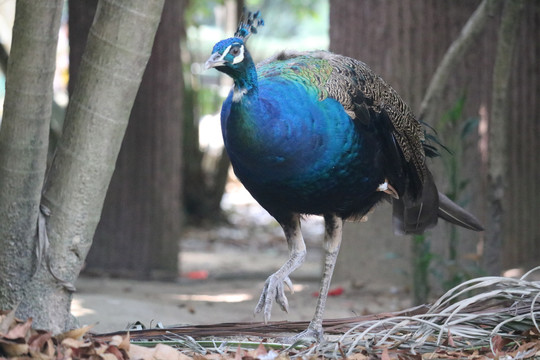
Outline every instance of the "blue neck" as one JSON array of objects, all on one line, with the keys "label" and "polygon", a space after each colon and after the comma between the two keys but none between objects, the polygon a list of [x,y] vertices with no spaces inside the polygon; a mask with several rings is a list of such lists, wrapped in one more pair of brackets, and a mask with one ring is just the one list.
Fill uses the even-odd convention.
[{"label": "blue neck", "polygon": [[235,92],[240,92],[251,97],[258,95],[258,86],[257,71],[251,56],[247,50],[246,50],[244,59],[242,63],[243,66],[236,72],[232,76],[234,83],[234,88]]}]

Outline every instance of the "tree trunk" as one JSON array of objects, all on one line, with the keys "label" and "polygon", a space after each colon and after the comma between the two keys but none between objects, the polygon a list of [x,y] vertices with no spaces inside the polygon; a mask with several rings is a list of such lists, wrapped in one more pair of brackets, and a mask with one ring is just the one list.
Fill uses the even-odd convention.
[{"label": "tree trunk", "polygon": [[163,1],[127,0],[107,0],[99,3],[79,72],[74,92],[68,107],[62,136],[44,186],[42,202],[45,208],[50,210],[50,216],[45,219],[50,243],[44,254],[45,262],[25,289],[25,296],[18,309],[21,317],[33,316],[35,327],[48,329],[56,333],[64,330],[70,326],[70,307],[74,282],[84,262],[100,217],[106,191],[110,181],[133,103],[149,57],[163,6]]},{"label": "tree trunk", "polygon": [[199,114],[193,107],[196,103],[197,90],[192,89],[188,89],[185,94],[184,98],[185,102],[183,136],[183,178],[185,189],[190,189],[184,193],[184,207],[186,214],[186,219],[188,223],[201,226],[207,223],[213,224],[226,220],[221,208],[221,202],[228,177],[228,173],[230,162],[226,150],[223,149],[221,155],[213,160],[212,172],[203,166],[205,156],[209,156],[200,149],[198,125],[199,119]]},{"label": "tree trunk", "polygon": [[129,277],[175,279],[178,274],[178,256],[181,225],[182,221],[181,202],[182,109],[183,79],[180,52],[180,43],[182,32],[184,1],[166,0],[162,20],[158,29],[151,57],[135,102],[112,180],[106,197],[102,218],[97,230],[93,246],[88,258],[87,271],[97,273],[105,272]]},{"label": "tree trunk", "polygon": [[75,79],[77,79],[82,57],[85,49],[89,31],[95,16],[98,0],[86,0],[82,1],[74,0],[68,0],[68,18],[69,40],[69,75],[68,92],[71,97],[76,83]]},{"label": "tree trunk", "polygon": [[0,139],[0,309],[12,309],[24,296],[24,291],[36,268],[34,253],[36,246],[36,230],[42,186],[45,174],[53,93],[53,80],[56,62],[56,51],[63,1],[59,0],[42,2],[36,2],[32,0],[17,0],[12,44],[6,80],[6,93]]},{"label": "tree trunk", "polygon": [[507,142],[508,133],[511,128],[511,122],[508,118],[509,112],[510,78],[512,71],[515,48],[523,3],[518,0],[506,1],[498,34],[498,42],[493,78],[491,117],[489,124],[488,164],[489,198],[488,227],[484,251],[483,264],[486,271],[491,275],[499,275],[502,270],[502,256],[504,229],[503,221],[507,206],[504,202],[504,195],[507,183],[508,165],[508,147]]},{"label": "tree trunk", "polygon": [[506,130],[507,148],[508,153],[506,177],[507,183],[503,200],[506,207],[503,219],[503,257],[502,264],[504,269],[520,267],[526,270],[539,265],[540,253],[540,225],[538,218],[540,211],[540,187],[538,181],[540,177],[540,164],[535,155],[540,153],[540,122],[537,117],[540,112],[540,69],[540,42],[537,37],[540,32],[540,1],[528,0],[524,2],[524,8],[518,29],[518,34],[515,40],[515,51],[509,88],[508,119]]},{"label": "tree trunk", "polygon": [[[188,223],[199,226],[214,225],[218,222],[227,221],[221,207],[221,202],[228,179],[230,164],[228,154],[224,148],[219,156],[206,153],[200,149],[198,128],[199,124],[200,114],[197,108],[193,106],[185,106],[184,131],[184,161],[183,176],[185,188],[190,190],[184,193],[184,206]],[[227,0],[225,4],[227,16],[227,32],[234,32],[244,9],[245,0]],[[198,86],[194,86],[186,91],[185,98],[186,104],[197,104]],[[227,76],[223,75],[219,77],[231,80]]]}]

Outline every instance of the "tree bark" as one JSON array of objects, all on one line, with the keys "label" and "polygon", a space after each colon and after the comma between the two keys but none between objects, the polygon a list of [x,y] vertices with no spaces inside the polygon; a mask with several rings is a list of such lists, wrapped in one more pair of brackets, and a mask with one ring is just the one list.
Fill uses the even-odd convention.
[{"label": "tree bark", "polygon": [[68,10],[69,48],[69,73],[68,92],[71,97],[73,93],[76,82],[75,79],[77,79],[83,53],[85,49],[87,40],[92,23],[95,16],[98,0],[86,0],[82,1],[72,0],[68,0]]},{"label": "tree bark", "polygon": [[88,257],[86,271],[94,273],[105,273],[123,276],[143,278],[176,279],[178,275],[178,257],[181,225],[183,220],[181,207],[182,193],[181,168],[182,164],[182,99],[184,87],[180,52],[180,44],[183,28],[184,1],[166,0],[161,23],[158,29],[151,56],[147,67],[130,116],[130,120],[107,195],[100,224],[97,229],[94,244]]},{"label": "tree bark", "polygon": [[506,137],[508,154],[506,178],[507,182],[504,195],[505,210],[503,220],[504,224],[503,247],[503,269],[520,267],[525,270],[538,266],[538,260],[540,256],[540,224],[537,219],[540,212],[540,185],[538,181],[540,177],[540,162],[536,160],[536,154],[540,153],[540,122],[537,117],[540,112],[540,70],[539,64],[540,56],[540,43],[537,38],[540,31],[540,1],[526,0],[519,24],[518,34],[515,41],[515,51],[509,88],[509,95],[507,131]]},{"label": "tree bark", "polygon": [[454,73],[456,68],[462,60],[468,50],[477,40],[482,33],[486,24],[487,20],[497,4],[501,0],[483,0],[464,26],[459,35],[452,43],[444,55],[431,80],[422,101],[418,115],[419,120],[433,118],[432,114],[436,113],[436,107],[441,103],[441,99],[448,82],[448,78]]},{"label": "tree bark", "polygon": [[503,223],[505,212],[504,195],[508,180],[508,143],[507,139],[510,126],[509,114],[510,94],[510,77],[512,73],[513,61],[523,2],[518,0],[505,1],[501,23],[498,34],[498,43],[496,51],[495,65],[493,73],[493,82],[491,116],[489,124],[488,163],[489,199],[489,211],[487,232],[483,260],[484,269],[491,275],[499,275],[502,270],[502,254],[504,230]]},{"label": "tree bark", "polygon": [[50,212],[46,225],[50,243],[45,255],[49,267],[42,265],[25,289],[25,295],[18,309],[19,317],[33,316],[35,327],[48,329],[56,333],[64,330],[71,325],[69,312],[72,296],[70,285],[74,283],[84,262],[100,217],[105,195],[125,131],[133,103],[149,57],[164,1],[127,0],[100,0],[88,40],[74,92],[68,107],[62,136],[44,186],[42,203]]},{"label": "tree bark", "polygon": [[50,121],[52,109],[53,91],[52,87],[56,62],[56,48],[63,4],[61,0],[38,2],[31,0],[17,0],[12,44],[6,80],[6,93],[0,139],[0,309],[12,309],[23,297],[26,284],[30,281],[36,265],[34,255],[36,244],[36,230],[42,186],[45,175]]}]

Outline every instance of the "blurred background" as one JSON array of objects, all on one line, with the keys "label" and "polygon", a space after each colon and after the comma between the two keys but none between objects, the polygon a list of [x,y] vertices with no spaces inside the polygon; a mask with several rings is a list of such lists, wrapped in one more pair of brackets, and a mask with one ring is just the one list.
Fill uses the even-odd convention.
[{"label": "blurred background", "polygon": [[[417,114],[432,78],[448,50],[482,1],[404,0],[214,0],[167,0],[153,50],[132,113],[91,251],[81,279],[89,281],[78,288],[95,295],[99,287],[92,279],[113,278],[144,280],[179,280],[175,291],[192,295],[199,284],[220,281],[257,280],[247,285],[259,291],[266,276],[277,270],[286,258],[287,248],[279,226],[249,195],[235,178],[222,144],[219,111],[232,82],[215,70],[205,71],[203,66],[217,40],[233,36],[241,9],[261,10],[265,24],[247,45],[256,62],[284,49],[325,49],[362,60],[396,89]],[[395,237],[391,231],[391,207],[381,204],[365,223],[346,223],[343,246],[335,273],[335,284],[356,296],[360,290],[399,298],[388,310],[425,302],[462,281],[482,275],[527,270],[537,265],[540,257],[540,200],[539,121],[540,1],[525,0],[521,14],[511,64],[509,96],[502,134],[493,132],[492,112],[497,103],[494,93],[494,68],[504,2],[492,1],[490,16],[471,42],[444,85],[444,91],[421,119],[434,128],[448,150],[430,163],[441,191],[477,215],[489,230],[479,234],[442,224],[422,237]],[[51,152],[62,131],[63,118],[98,0],[67,0],[58,53],[54,113],[50,132]],[[317,281],[321,271],[321,219],[309,217],[303,226],[309,254],[307,263],[292,280]],[[1,67],[5,73],[14,13],[15,0],[0,1]],[[384,311],[384,307],[366,309],[348,304],[348,313]],[[128,293],[138,286],[128,280],[120,292]],[[491,143],[505,143],[504,150],[490,148]],[[502,178],[493,178],[497,167],[504,169]],[[5,78],[2,73],[0,92],[2,99]],[[180,297],[178,306],[190,310]]]}]

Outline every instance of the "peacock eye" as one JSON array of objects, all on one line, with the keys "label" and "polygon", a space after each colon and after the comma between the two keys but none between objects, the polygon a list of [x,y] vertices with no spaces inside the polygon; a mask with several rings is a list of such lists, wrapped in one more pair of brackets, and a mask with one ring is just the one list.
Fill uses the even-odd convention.
[{"label": "peacock eye", "polygon": [[236,56],[240,54],[240,48],[237,46],[231,48],[230,53],[231,54],[234,56]]}]

